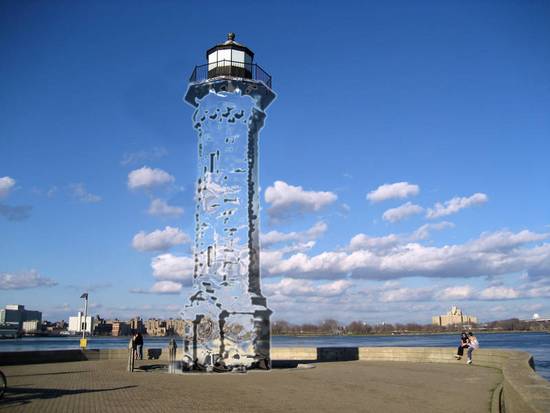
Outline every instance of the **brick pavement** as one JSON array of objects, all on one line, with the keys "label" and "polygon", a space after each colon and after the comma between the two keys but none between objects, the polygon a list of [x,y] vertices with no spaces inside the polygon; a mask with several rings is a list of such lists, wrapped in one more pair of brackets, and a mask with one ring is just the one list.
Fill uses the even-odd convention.
[{"label": "brick pavement", "polygon": [[116,360],[90,361],[1,367],[8,378],[8,390],[5,399],[0,402],[0,411],[53,413],[70,412],[94,412],[98,413],[121,412],[291,412],[313,411],[318,412],[411,412],[489,412],[491,392],[502,379],[500,371],[483,367],[447,364],[392,362],[368,362],[360,361],[317,364],[315,369],[275,369],[269,372],[252,371],[246,374],[217,374],[169,375],[156,368],[150,361],[142,361],[145,370],[127,374],[124,361]]}]

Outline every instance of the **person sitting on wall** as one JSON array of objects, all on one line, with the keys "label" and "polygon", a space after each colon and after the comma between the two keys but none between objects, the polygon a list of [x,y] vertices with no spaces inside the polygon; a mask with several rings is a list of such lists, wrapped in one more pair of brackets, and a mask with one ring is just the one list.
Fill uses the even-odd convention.
[{"label": "person sitting on wall", "polygon": [[469,348],[469,341],[468,336],[464,330],[461,335],[460,342],[457,350],[457,354],[455,356],[456,359],[459,360],[462,358],[464,351],[465,348]]},{"label": "person sitting on wall", "polygon": [[474,350],[479,348],[479,343],[476,337],[473,333],[474,332],[469,332],[469,336],[468,338],[469,342],[469,346],[467,351],[468,359],[467,364],[472,364],[472,354]]}]

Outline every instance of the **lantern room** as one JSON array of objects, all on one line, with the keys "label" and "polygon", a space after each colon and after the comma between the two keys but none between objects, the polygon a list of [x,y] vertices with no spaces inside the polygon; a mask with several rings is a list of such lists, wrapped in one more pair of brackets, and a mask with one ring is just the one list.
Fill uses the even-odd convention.
[{"label": "lantern room", "polygon": [[228,76],[248,79],[252,79],[253,63],[254,53],[247,47],[235,41],[235,33],[229,33],[227,37],[227,41],[211,48],[207,51],[208,71],[208,77],[209,79],[221,76]]}]

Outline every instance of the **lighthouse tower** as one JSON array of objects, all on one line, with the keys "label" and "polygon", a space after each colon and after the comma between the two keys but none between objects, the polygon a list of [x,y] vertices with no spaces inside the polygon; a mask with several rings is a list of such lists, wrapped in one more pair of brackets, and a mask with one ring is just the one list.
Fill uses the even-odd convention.
[{"label": "lighthouse tower", "polygon": [[235,41],[235,35],[230,33],[226,41],[207,50],[207,64],[195,67],[184,99],[194,107],[193,125],[198,137],[198,175],[196,185],[194,268],[193,292],[182,314],[186,324],[186,335],[184,339],[184,367],[191,369],[224,371],[237,367],[270,369],[270,311],[261,292],[259,234],[258,155],[259,132],[264,123],[266,109],[276,96],[271,88],[271,78],[254,60],[254,53],[247,47]]}]

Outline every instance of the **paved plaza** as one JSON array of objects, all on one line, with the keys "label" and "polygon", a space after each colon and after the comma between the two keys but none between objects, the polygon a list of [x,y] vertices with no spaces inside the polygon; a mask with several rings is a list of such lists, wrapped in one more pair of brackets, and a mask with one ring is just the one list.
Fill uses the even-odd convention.
[{"label": "paved plaza", "polygon": [[467,366],[460,362],[454,364],[352,361],[316,364],[313,369],[281,368],[269,372],[253,371],[246,373],[169,375],[151,361],[140,362],[141,369],[133,373],[125,372],[125,362],[118,360],[104,360],[1,367],[8,378],[9,387],[4,400],[0,402],[0,411],[53,413],[66,412],[249,412],[415,412],[489,412],[492,389],[503,379],[499,370],[475,366]]}]

